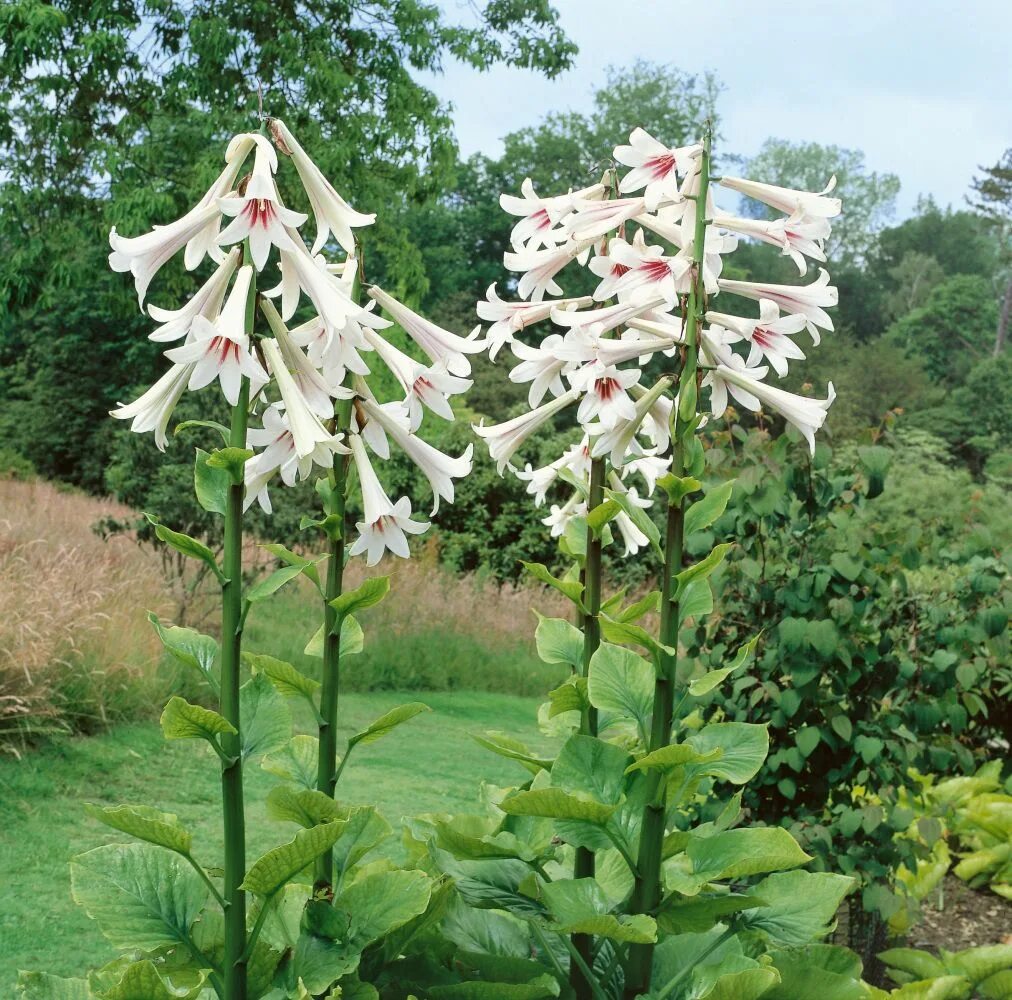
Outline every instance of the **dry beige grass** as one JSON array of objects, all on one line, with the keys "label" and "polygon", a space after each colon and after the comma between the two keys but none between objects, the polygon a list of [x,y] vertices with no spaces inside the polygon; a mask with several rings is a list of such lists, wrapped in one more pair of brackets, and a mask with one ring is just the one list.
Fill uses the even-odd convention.
[{"label": "dry beige grass", "polygon": [[157,560],[139,549],[127,536],[104,541],[92,533],[91,525],[102,516],[129,514],[121,505],[59,490],[47,483],[0,480],[0,741],[54,728],[84,728],[133,711],[138,700],[156,694],[151,683],[159,654],[157,640],[143,620],[144,607],[160,610],[166,605]]}]

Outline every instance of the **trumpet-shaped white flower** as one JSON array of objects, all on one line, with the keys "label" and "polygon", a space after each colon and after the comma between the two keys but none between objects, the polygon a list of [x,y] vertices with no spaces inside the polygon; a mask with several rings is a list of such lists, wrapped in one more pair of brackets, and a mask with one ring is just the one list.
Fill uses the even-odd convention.
[{"label": "trumpet-shaped white flower", "polygon": [[[694,250],[694,234],[657,216],[641,215],[634,221],[681,248],[675,258],[682,275],[676,286],[679,293],[687,292],[690,279],[689,270],[692,266]],[[719,289],[718,280],[723,268],[723,257],[737,249],[738,241],[735,235],[713,227],[707,227],[704,239],[703,274],[705,291],[710,295],[716,295]]]},{"label": "trumpet-shaped white flower", "polygon": [[148,304],[148,314],[161,325],[148,336],[152,341],[165,342],[182,339],[190,334],[193,321],[198,315],[211,320],[218,314],[227,288],[241,256],[241,251],[236,247],[224,259],[215,272],[181,309],[169,310]]},{"label": "trumpet-shaped white flower", "polygon": [[353,302],[343,281],[328,271],[323,258],[310,256],[301,244],[291,251],[281,250],[282,292],[282,304],[281,315],[286,322],[294,315],[302,290],[308,296],[329,333],[342,333],[351,319],[360,319],[365,310]]},{"label": "trumpet-shaped white flower", "polygon": [[507,466],[512,467],[510,460],[515,453],[528,437],[542,426],[556,413],[577,400],[581,396],[577,390],[572,389],[552,401],[510,420],[492,426],[473,425],[473,431],[486,440],[490,455],[496,462],[500,475]]},{"label": "trumpet-shaped white flower", "polygon": [[551,505],[549,514],[542,519],[541,523],[549,527],[551,537],[559,537],[563,535],[570,521],[577,516],[584,516],[587,512],[587,506],[578,493],[574,493],[572,497],[563,505]]},{"label": "trumpet-shaped white flower", "polygon": [[592,298],[597,301],[605,301],[615,296],[617,283],[629,271],[629,267],[608,256],[604,253],[599,253],[589,260],[588,269],[594,274],[602,278]]},{"label": "trumpet-shaped white flower", "polygon": [[626,302],[589,310],[565,310],[553,311],[552,320],[557,325],[583,331],[589,337],[598,338],[626,324],[633,318],[656,308],[664,303],[664,298],[658,295],[652,299],[630,303]]},{"label": "trumpet-shaped white flower", "polygon": [[226,150],[226,167],[195,207],[178,220],[165,226],[155,226],[149,233],[133,238],[123,238],[113,228],[110,232],[109,241],[113,251],[109,256],[110,267],[117,272],[129,271],[134,275],[139,304],[142,308],[147,289],[156,272],[180,249],[185,247],[184,264],[187,270],[194,270],[208,252],[219,263],[223,256],[215,244],[221,215],[216,201],[230,189],[244,160],[254,143],[255,136],[245,133],[234,137]]},{"label": "trumpet-shaped white flower", "polygon": [[820,341],[819,329],[834,331],[833,321],[824,309],[838,305],[838,289],[830,284],[829,273],[820,267],[818,279],[805,286],[798,286],[720,279],[718,284],[721,291],[725,291],[755,300],[770,299],[787,312],[803,314],[806,318],[809,332],[817,346]]},{"label": "trumpet-shaped white flower", "polygon": [[165,356],[177,364],[194,364],[187,387],[192,390],[200,389],[217,379],[227,401],[233,406],[237,406],[242,378],[247,376],[257,389],[268,380],[267,374],[250,349],[249,337],[245,333],[246,308],[253,271],[247,264],[239,270],[232,290],[221,313],[214,324],[202,316],[195,317],[192,324],[194,339],[185,345],[165,352]]},{"label": "trumpet-shaped white flower", "polygon": [[564,231],[578,242],[596,239],[619,227],[625,222],[637,216],[648,208],[644,198],[584,201],[574,201],[573,212],[564,222]]},{"label": "trumpet-shaped white flower", "polygon": [[228,245],[248,239],[251,256],[258,271],[263,271],[272,245],[285,250],[293,250],[297,247],[286,227],[296,228],[306,221],[307,215],[286,209],[281,203],[274,179],[277,166],[276,153],[265,136],[255,135],[256,149],[253,169],[243,193],[237,197],[218,198],[218,206],[223,213],[236,218],[218,235],[218,243]]},{"label": "trumpet-shaped white flower", "polygon": [[669,471],[671,466],[671,457],[664,458],[650,453],[627,461],[623,469],[623,476],[637,474],[642,477],[646,486],[648,496],[652,496],[655,490],[658,479]]},{"label": "trumpet-shaped white flower", "polygon": [[556,397],[560,396],[566,391],[561,376],[567,365],[567,360],[559,355],[564,345],[563,338],[555,333],[545,338],[537,349],[516,341],[511,346],[512,353],[522,361],[509,372],[510,381],[519,384],[531,382],[528,398],[528,403],[532,408],[538,406],[549,391]]},{"label": "trumpet-shaped white flower", "polygon": [[[689,272],[692,261],[679,255],[673,256],[665,255],[661,246],[646,244],[640,229],[631,243],[621,239],[612,239],[609,244],[607,257],[629,269],[614,285],[614,293],[623,302],[641,302],[652,301],[659,296],[669,310],[675,308],[682,280]],[[602,293],[600,286],[595,292],[595,299],[599,299]]]},{"label": "trumpet-shaped white flower", "polygon": [[541,506],[546,499],[547,491],[556,481],[564,470],[569,472],[579,480],[587,479],[590,471],[591,461],[588,436],[584,436],[581,441],[567,448],[563,455],[547,466],[534,470],[528,463],[523,471],[516,471],[517,478],[527,483],[527,492],[535,497],[535,506]]},{"label": "trumpet-shaped white flower", "polygon": [[392,325],[378,316],[365,312],[356,320],[350,319],[339,332],[329,327],[317,316],[290,331],[293,342],[305,349],[312,364],[321,369],[325,381],[331,388],[333,394],[338,396],[337,387],[343,384],[347,370],[359,375],[367,375],[371,370],[358,352],[371,349],[365,334],[370,330],[380,329]]},{"label": "trumpet-shaped white flower", "polygon": [[335,387],[331,387],[313,364],[296,343],[272,303],[266,299],[262,303],[262,310],[277,341],[285,364],[296,386],[313,412],[324,419],[333,416],[334,408],[333,399],[342,394]]},{"label": "trumpet-shaped white flower", "polygon": [[285,408],[286,418],[293,437],[297,455],[301,458],[311,456],[319,444],[331,444],[334,438],[315,413],[290,372],[277,340],[265,339],[261,343],[268,366],[274,377]]},{"label": "trumpet-shaped white flower", "polygon": [[619,189],[623,194],[645,188],[645,198],[648,211],[655,211],[664,200],[675,202],[681,199],[677,179],[678,173],[687,174],[690,165],[702,152],[702,146],[697,144],[684,147],[669,148],[665,146],[640,127],[631,132],[629,145],[621,145],[615,148],[614,155],[617,161],[632,168],[621,180]]},{"label": "trumpet-shaped white flower", "polygon": [[476,339],[481,327],[476,326],[467,339],[445,330],[408,308],[377,286],[373,285],[369,289],[368,293],[434,362],[443,364],[449,373],[466,378],[472,370],[467,355],[484,352],[487,341]]},{"label": "trumpet-shaped white flower", "polygon": [[492,323],[486,334],[486,342],[488,346],[490,359],[494,361],[496,356],[503,345],[514,341],[514,335],[529,326],[547,319],[556,309],[561,310],[584,307],[593,303],[593,298],[589,296],[537,302],[508,302],[498,297],[495,282],[488,288],[486,300],[477,302],[477,313],[480,319]]},{"label": "trumpet-shaped white flower", "polygon": [[367,554],[367,565],[374,566],[382,557],[385,550],[403,558],[409,558],[410,551],[405,532],[409,534],[422,534],[430,527],[429,522],[412,521],[410,500],[404,496],[395,503],[391,502],[381,485],[370,462],[364,445],[358,435],[352,435],[350,441],[352,455],[358,474],[364,510],[364,520],[355,524],[360,534],[348,552],[353,556],[363,553]]},{"label": "trumpet-shaped white flower", "polygon": [[815,193],[786,188],[731,176],[725,176],[718,182],[724,187],[761,202],[789,215],[799,214],[806,217],[831,218],[839,215],[842,208],[841,199],[827,196],[837,187],[835,174],[822,192]]},{"label": "trumpet-shaped white flower", "polygon": [[461,478],[470,473],[472,466],[473,445],[469,444],[462,455],[456,458],[443,453],[412,433],[401,423],[391,417],[390,413],[370,398],[365,398],[360,402],[367,417],[377,422],[396,444],[419,469],[427,479],[433,492],[433,515],[438,511],[440,498],[452,503],[454,499],[454,479]]},{"label": "trumpet-shaped white flower", "polygon": [[194,363],[174,365],[146,391],[130,404],[119,404],[117,408],[110,411],[110,415],[118,419],[131,419],[131,431],[138,433],[153,431],[156,445],[161,451],[165,450],[167,441],[166,428],[176,405],[185,391],[194,367]]},{"label": "trumpet-shaped white flower", "polygon": [[355,252],[355,241],[352,229],[374,224],[376,215],[357,212],[338,193],[297,141],[281,119],[270,119],[271,130],[282,151],[290,155],[301,179],[313,211],[317,229],[316,237],[311,252],[315,255],[322,249],[331,233],[349,255]]},{"label": "trumpet-shaped white flower", "polygon": [[558,246],[551,246],[541,250],[527,248],[515,253],[507,252],[504,256],[504,264],[510,270],[523,273],[518,283],[518,294],[523,299],[529,299],[534,302],[541,302],[547,292],[553,295],[562,295],[563,290],[554,280],[555,276],[574,259],[579,259],[589,252],[589,246],[584,246],[573,241],[567,241]]},{"label": "trumpet-shaped white flower", "polygon": [[[766,407],[781,415],[801,432],[813,453],[815,449],[814,433],[824,425],[828,410],[836,396],[832,381],[828,386],[828,397],[823,400],[812,399],[767,385],[748,372],[720,364],[703,381],[711,386],[711,408],[714,416],[720,416],[726,407],[728,389],[746,408],[754,410]],[[751,369],[753,373],[765,369]]]},{"label": "trumpet-shaped white flower", "polygon": [[648,390],[636,385],[631,390],[640,396],[633,405],[631,414],[626,418],[617,420],[612,426],[588,429],[594,434],[590,450],[591,457],[597,458],[608,455],[613,468],[622,468],[629,459],[645,455],[644,450],[636,439],[639,433],[648,431],[656,446],[662,450],[668,445],[668,420],[670,416],[670,403],[663,395],[670,383],[663,378]]},{"label": "trumpet-shaped white flower", "polygon": [[383,361],[400,384],[405,393],[405,402],[410,420],[410,430],[415,432],[421,424],[424,406],[450,422],[455,419],[448,400],[448,396],[466,392],[473,384],[472,380],[459,378],[448,373],[442,363],[426,366],[421,364],[372,331],[366,330],[365,337],[368,344]]},{"label": "trumpet-shaped white flower", "polygon": [[781,249],[782,255],[791,257],[802,276],[808,271],[805,257],[818,261],[826,261],[822,242],[830,231],[825,219],[810,220],[797,216],[771,221],[740,218],[716,212],[715,222],[720,226],[742,235],[755,238]]},{"label": "trumpet-shaped white flower", "polygon": [[638,368],[622,369],[595,361],[587,364],[568,375],[571,385],[584,393],[576,418],[584,426],[596,418],[605,430],[613,428],[619,421],[632,419],[635,415],[635,407],[627,392],[630,387],[638,383],[642,374]]},{"label": "trumpet-shaped white flower", "polygon": [[603,195],[606,189],[600,184],[569,194],[547,198],[537,196],[530,178],[526,178],[521,185],[522,197],[506,194],[500,194],[500,206],[510,214],[521,218],[511,231],[511,243],[516,250],[525,248],[531,252],[541,247],[551,247],[565,239],[565,234],[555,228],[572,209],[574,199],[589,200]]},{"label": "trumpet-shaped white flower", "polygon": [[746,361],[747,367],[753,367],[766,358],[781,378],[787,375],[788,369],[788,359],[805,359],[804,352],[789,338],[806,327],[806,319],[801,313],[780,317],[780,310],[776,303],[769,299],[760,299],[760,319],[748,319],[712,311],[706,312],[706,320],[723,328],[730,334],[723,339],[726,344],[744,340],[750,344],[750,353]]}]

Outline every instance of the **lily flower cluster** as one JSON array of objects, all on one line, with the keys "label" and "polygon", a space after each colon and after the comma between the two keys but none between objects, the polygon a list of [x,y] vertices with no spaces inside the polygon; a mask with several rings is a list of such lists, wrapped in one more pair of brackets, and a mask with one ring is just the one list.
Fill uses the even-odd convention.
[{"label": "lily flower cluster", "polygon": [[[134,432],[153,431],[158,448],[165,450],[167,425],[182,394],[217,382],[229,405],[241,405],[243,381],[248,380],[251,412],[259,414],[261,426],[248,430],[247,446],[256,452],[245,464],[246,506],[256,500],[270,514],[269,486],[278,479],[289,487],[311,475],[315,466],[329,472],[338,454],[351,456],[360,484],[363,513],[351,554],[365,553],[371,566],[387,551],[403,557],[410,555],[406,535],[424,533],[430,523],[412,518],[409,498],[390,499],[369,458],[388,459],[390,439],[417,465],[432,487],[434,514],[441,500],[454,501],[454,481],[471,471],[471,447],[458,457],[447,456],[417,437],[424,409],[453,421],[449,398],[471,387],[469,355],[485,350],[477,328],[466,339],[440,328],[374,285],[368,289],[369,303],[360,305],[356,289],[359,271],[354,230],[374,223],[375,215],[359,213],[340,196],[280,119],[268,119],[271,135],[246,133],[235,136],[226,149],[224,170],[197,205],[181,219],[130,239],[110,231],[112,269],[132,272],[142,310],[150,282],[159,269],[181,249],[185,267],[193,271],[207,256],[216,266],[201,288],[178,310],[147,306],[158,326],[149,336],[154,341],[179,343],[164,353],[173,366],[139,398],[112,411],[114,417],[131,420]],[[292,161],[315,219],[316,235],[311,249],[298,231],[309,215],[287,208],[277,187],[278,153]],[[380,403],[367,383],[373,356],[390,370],[404,398]],[[263,272],[275,250],[281,281],[255,297],[255,272]],[[396,323],[425,358],[419,361],[382,334]],[[267,329],[254,336],[251,310],[258,301]],[[289,326],[305,299],[311,308],[304,322]],[[347,427],[338,430],[334,414],[342,405],[348,414]],[[322,252],[335,243],[341,259],[329,260]]]},{"label": "lily flower cluster", "polygon": [[[510,467],[541,506],[554,482],[576,486],[568,502],[553,507],[544,522],[560,535],[571,518],[586,513],[586,486],[592,459],[607,457],[611,465],[607,485],[634,507],[648,507],[658,478],[669,469],[673,405],[664,378],[651,387],[644,385],[644,368],[656,356],[674,357],[686,346],[686,300],[699,274],[707,306],[695,347],[714,419],[725,414],[729,395],[745,409],[778,413],[802,433],[812,447],[834,396],[832,384],[824,401],[790,393],[766,383],[770,368],[783,377],[790,361],[806,357],[794,337],[806,328],[817,345],[820,331],[834,329],[825,308],[837,304],[837,292],[823,269],[815,281],[799,287],[722,279],[724,258],[738,247],[739,238],[756,239],[777,246],[806,274],[806,258],[825,262],[824,243],[841,203],[830,195],[835,179],[818,195],[727,176],[718,182],[723,188],[786,213],[775,221],[759,221],[716,209],[709,183],[704,204],[700,204],[702,144],[668,148],[638,127],[613,155],[627,172],[610,171],[600,184],[558,196],[540,197],[527,179],[519,196],[501,195],[503,210],[518,218],[503,263],[515,273],[519,301],[504,301],[492,286],[477,307],[478,317],[490,323],[486,338],[492,359],[506,346],[518,361],[509,374],[510,381],[529,385],[529,412],[500,424],[474,428],[484,438],[501,474]],[[570,405],[575,405],[581,439],[549,466],[517,470],[511,460],[529,436]],[[593,295],[567,298],[557,278],[574,261],[598,278]],[[758,318],[710,310],[709,302],[721,293],[758,302]],[[648,541],[624,513],[616,520],[629,554]],[[554,328],[535,346],[521,338],[529,328],[549,320]],[[706,213],[697,228],[697,211]],[[694,245],[701,231],[703,247]]]}]

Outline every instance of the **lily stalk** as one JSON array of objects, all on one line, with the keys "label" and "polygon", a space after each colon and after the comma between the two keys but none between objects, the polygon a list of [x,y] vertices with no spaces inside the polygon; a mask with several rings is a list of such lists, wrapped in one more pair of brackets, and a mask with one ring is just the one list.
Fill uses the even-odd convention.
[{"label": "lily stalk", "polygon": [[[341,618],[331,603],[343,594],[343,580],[346,557],[346,507],[350,454],[335,453],[332,466],[327,475],[327,487],[323,500],[325,530],[328,538],[328,562],[323,594],[324,626],[320,712],[318,724],[319,751],[316,789],[331,798],[335,797],[339,772],[337,754],[337,734],[340,690]],[[333,853],[329,850],[320,855],[315,862],[315,888],[329,890],[333,888]],[[348,435],[353,401],[340,399],[335,402],[332,433]],[[351,299],[357,302],[359,282],[357,275],[351,291]]]},{"label": "lily stalk", "polygon": [[[242,722],[240,712],[240,668],[243,622],[243,588],[242,569],[243,517],[245,488],[242,476],[229,484],[224,522],[220,712],[233,731],[221,734],[224,853],[224,945],[223,968],[224,1000],[244,1000],[247,994],[246,901],[242,885],[246,871],[242,744]],[[242,377],[237,403],[232,408],[228,448],[244,450],[246,446],[250,385],[248,378]],[[245,334],[252,337],[256,300],[256,275],[254,271],[250,279],[245,318]],[[244,263],[250,258],[247,245],[244,249]]]},{"label": "lily stalk", "polygon": [[[692,465],[694,437],[698,423],[699,333],[706,309],[703,269],[707,223],[706,210],[709,183],[711,132],[707,124],[701,157],[699,184],[695,205],[692,282],[686,300],[685,333],[677,406],[672,412],[673,476],[685,477]],[[680,603],[676,580],[684,561],[684,523],[689,491],[676,486],[668,505],[661,590],[660,641],[648,754],[669,745],[672,735],[680,621]],[[630,901],[630,912],[654,914],[661,900],[661,869],[667,807],[665,775],[659,771],[647,771],[648,790],[642,820],[634,886]],[[626,998],[632,998],[650,990],[654,944],[632,944],[626,971]]]}]

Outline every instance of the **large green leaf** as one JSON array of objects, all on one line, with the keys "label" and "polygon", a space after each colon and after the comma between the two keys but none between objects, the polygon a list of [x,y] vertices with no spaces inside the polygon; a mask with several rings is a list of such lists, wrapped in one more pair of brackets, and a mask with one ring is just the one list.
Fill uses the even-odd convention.
[{"label": "large green leaf", "polygon": [[703,497],[691,505],[685,512],[684,525],[684,533],[686,537],[697,531],[703,530],[711,525],[723,514],[731,495],[733,488],[733,480],[709,489]]},{"label": "large green leaf", "polygon": [[542,770],[547,770],[551,768],[553,761],[538,756],[522,743],[505,734],[497,732],[488,732],[482,735],[476,734],[471,734],[473,739],[485,748],[505,758],[515,760],[522,764],[530,771],[535,774]]},{"label": "large green leaf", "polygon": [[772,952],[772,964],[780,975],[782,981],[764,996],[764,1000],[795,1000],[802,997],[811,997],[817,1000],[867,1000],[867,990],[861,980],[862,966],[860,958],[848,949],[839,946],[816,944],[805,948]]},{"label": "large green leaf", "polygon": [[157,538],[185,556],[204,562],[212,571],[220,582],[224,584],[226,580],[213,552],[207,545],[183,533],[174,531],[161,523],[157,518],[145,512],[144,516],[155,529],[155,533]]},{"label": "large green leaf", "polygon": [[290,786],[275,786],[268,795],[266,804],[268,816],[274,820],[294,822],[306,828],[347,819],[348,811],[342,807],[331,797],[315,789],[295,789]]},{"label": "large green leaf", "polygon": [[288,662],[263,654],[243,653],[243,659],[253,673],[263,673],[282,696],[289,697],[303,697],[313,704],[315,695],[321,686],[319,682],[306,676]]},{"label": "large green leaf", "polygon": [[592,877],[555,881],[541,885],[541,898],[548,910],[555,930],[561,933],[584,933],[623,942],[650,943],[656,940],[656,924],[652,918],[644,914],[618,915],[611,912],[611,905],[601,886]]},{"label": "large green leaf", "polygon": [[657,915],[658,926],[667,933],[704,933],[729,916],[761,905],[762,901],[754,896],[727,892],[723,893],[709,893],[686,897],[675,894]]},{"label": "large green leaf", "polygon": [[368,854],[386,840],[392,832],[390,825],[372,806],[361,806],[353,808],[332,848],[335,870],[338,879],[342,879],[344,875]]},{"label": "large green leaf", "polygon": [[199,504],[206,511],[222,515],[226,514],[229,491],[232,484],[231,477],[226,469],[207,465],[209,453],[197,448],[194,467],[194,484],[195,494]]},{"label": "large green leaf", "polygon": [[689,582],[684,588],[678,599],[678,614],[679,626],[688,618],[700,618],[710,614],[714,607],[712,591],[709,581],[703,577]]},{"label": "large green leaf", "polygon": [[191,847],[191,834],[179,824],[175,814],[163,813],[145,805],[102,806],[88,802],[84,807],[88,814],[106,825],[144,841],[161,846],[184,855],[189,854]]},{"label": "large green leaf", "polygon": [[719,879],[732,879],[797,867],[811,860],[810,856],[804,852],[789,832],[779,827],[748,827],[729,830],[710,836],[691,837],[685,851],[692,864],[693,874],[708,881]]},{"label": "large green leaf", "polygon": [[278,543],[272,543],[261,546],[272,554],[280,561],[289,566],[300,567],[304,575],[319,587],[320,579],[317,565],[327,557],[310,558],[295,552]]},{"label": "large green leaf", "polygon": [[679,599],[685,592],[687,587],[696,580],[707,579],[722,564],[728,553],[734,547],[732,543],[720,543],[705,558],[678,573],[675,578],[676,594]]},{"label": "large green leaf", "polygon": [[390,581],[388,576],[381,576],[366,580],[358,588],[344,593],[330,602],[330,606],[337,612],[339,619],[358,611],[364,610],[377,604],[386,596],[390,588]]},{"label": "large green leaf", "polygon": [[251,585],[244,594],[245,600],[251,604],[262,601],[273,595],[283,586],[296,578],[304,572],[304,566],[282,566]]},{"label": "large green leaf", "polygon": [[261,762],[261,767],[270,773],[285,780],[291,781],[305,789],[314,789],[316,785],[319,753],[319,739],[308,735],[297,735],[291,739],[281,748],[265,756]]},{"label": "large green leaf", "polygon": [[770,989],[780,981],[779,975],[775,969],[757,967],[733,970],[716,976],[715,983],[704,993],[696,993],[702,1000],[756,1000],[767,995]]},{"label": "large green leaf", "polygon": [[739,648],[737,653],[732,661],[728,666],[710,671],[689,683],[689,693],[693,696],[701,696],[708,693],[716,687],[725,679],[743,666],[751,656],[760,637],[761,632]]},{"label": "large green leaf", "polygon": [[[340,650],[339,655],[341,659],[362,653],[364,646],[364,633],[358,621],[350,614],[341,619],[340,644]],[[324,646],[324,628],[322,624],[307,644],[304,650],[305,655],[319,658],[323,658]]]},{"label": "large green leaf", "polygon": [[17,983],[15,996],[16,1000],[95,1000],[85,979],[67,979],[40,972],[20,972]]},{"label": "large green leaf", "polygon": [[522,562],[526,570],[538,581],[554,588],[562,593],[574,603],[581,612],[586,613],[587,609],[582,600],[584,588],[583,584],[576,580],[561,579],[553,576],[546,566],[540,563]]},{"label": "large green leaf", "polygon": [[616,720],[628,719],[636,723],[641,734],[647,733],[652,709],[654,684],[656,675],[653,666],[646,660],[630,650],[608,643],[602,643],[591,659],[588,678],[588,694],[592,705]]},{"label": "large green leaf", "polygon": [[566,664],[578,669],[582,666],[584,641],[583,633],[565,619],[549,618],[538,615],[539,619],[535,634],[537,652],[542,661],[549,664]]},{"label": "large green leaf", "polygon": [[665,772],[690,764],[706,764],[720,759],[722,752],[720,748],[714,749],[705,755],[689,744],[671,744],[645,755],[627,768],[629,772],[636,770],[660,770]]},{"label": "large green leaf", "polygon": [[414,870],[377,871],[357,879],[334,900],[334,908],[346,914],[349,921],[349,942],[354,949],[360,950],[424,912],[428,904],[433,882],[425,872]]},{"label": "large green leaf", "polygon": [[200,994],[207,979],[208,971],[181,973],[170,976],[165,970],[158,967],[149,959],[131,963],[124,971],[122,977],[111,989],[103,993],[103,1000],[195,1000]]},{"label": "large green leaf", "polygon": [[255,755],[264,755],[272,753],[287,745],[291,737],[291,712],[288,704],[265,674],[259,672],[240,688],[240,717],[242,721],[242,753],[245,758]]},{"label": "large green leaf", "polygon": [[743,914],[741,920],[743,925],[763,932],[779,944],[789,946],[801,946],[830,934],[836,913],[842,900],[854,885],[854,879],[826,872],[788,871],[770,875],[749,890],[749,894],[758,897],[764,904]]},{"label": "large green leaf", "polygon": [[236,730],[225,718],[215,711],[192,704],[178,696],[173,696],[166,705],[160,719],[161,726],[166,739],[188,739],[197,738],[206,740],[217,747],[217,736],[226,733],[235,734]]},{"label": "large green leaf", "polygon": [[344,823],[334,822],[299,831],[293,841],[269,851],[254,863],[246,874],[242,888],[262,896],[272,896],[320,855],[332,848],[342,831]]},{"label": "large green leaf", "polygon": [[566,741],[551,769],[551,785],[570,793],[589,796],[599,802],[610,805],[617,804],[621,799],[625,783],[625,772],[632,760],[629,754],[619,746],[583,734],[575,734]]},{"label": "large green leaf", "polygon": [[387,735],[396,727],[423,712],[430,711],[429,707],[423,703],[416,702],[402,705],[389,711],[374,721],[365,729],[351,737],[348,742],[348,750],[359,744],[365,745],[376,741]]},{"label": "large green leaf", "polygon": [[713,762],[699,765],[709,775],[737,784],[745,784],[757,774],[769,751],[769,734],[765,725],[732,722],[724,723],[712,723],[686,738],[686,742],[701,754],[706,755],[717,749],[721,751],[720,757]]},{"label": "large green leaf", "polygon": [[448,852],[433,846],[431,850],[432,858],[438,868],[453,879],[458,895],[469,906],[484,909],[499,909],[506,910],[524,917],[543,916],[545,912],[544,907],[525,893],[520,891],[520,887],[528,881],[532,873],[529,865],[519,860],[459,860]]},{"label": "large green leaf", "polygon": [[117,948],[150,951],[163,947],[171,947],[185,942],[190,926],[207,900],[208,890],[198,874],[180,857],[148,844],[112,844],[96,848],[74,858],[71,863],[72,895],[99,927],[108,940]]},{"label": "large green leaf", "polygon": [[218,651],[218,644],[214,639],[192,629],[176,625],[166,626],[162,625],[155,613],[149,612],[147,616],[167,652],[180,662],[200,672],[213,687],[218,686],[214,673],[214,666]]},{"label": "large green leaf", "polygon": [[509,815],[550,817],[555,819],[584,821],[595,824],[605,824],[619,806],[602,804],[584,793],[576,794],[566,792],[559,788],[544,788],[534,790],[517,792],[502,800],[499,807]]}]

